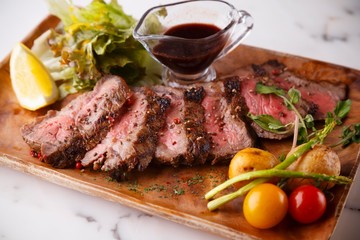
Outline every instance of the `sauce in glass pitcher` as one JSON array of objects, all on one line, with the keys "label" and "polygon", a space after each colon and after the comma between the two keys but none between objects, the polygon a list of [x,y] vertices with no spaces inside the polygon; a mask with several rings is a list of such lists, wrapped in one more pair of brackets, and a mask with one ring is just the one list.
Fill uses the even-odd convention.
[{"label": "sauce in glass pitcher", "polygon": [[[220,34],[211,38],[205,39],[221,31],[221,29],[214,25],[201,23],[190,23],[186,24],[177,25],[167,30],[164,35],[182,38],[179,40],[175,38],[161,40],[152,50],[153,55],[162,63],[174,71],[181,74],[194,74],[206,69],[218,55],[224,47],[226,42],[224,37]],[[194,41],[202,41],[202,44],[194,44]],[[184,43],[183,39],[190,39]]]}]

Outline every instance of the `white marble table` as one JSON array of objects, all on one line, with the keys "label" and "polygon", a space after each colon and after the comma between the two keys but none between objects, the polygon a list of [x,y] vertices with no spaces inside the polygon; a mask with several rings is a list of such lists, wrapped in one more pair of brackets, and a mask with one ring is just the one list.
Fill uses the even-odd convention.
[{"label": "white marble table", "polygon": [[[190,228],[110,202],[74,191],[4,167],[0,167],[0,239],[16,240],[21,239],[155,239],[221,239],[214,235]],[[251,13],[255,20],[255,27],[252,33],[244,42],[246,44],[285,52],[334,63],[360,70],[360,0],[300,0],[296,1],[276,0],[263,1],[259,0],[233,0],[234,5]],[[21,41],[47,14],[47,8],[44,0],[0,0],[0,58],[3,59],[10,51],[16,42]],[[346,205],[332,239],[360,239],[360,179],[358,175],[347,200]],[[138,18],[145,10],[151,6],[167,2],[158,0],[119,0],[127,12]],[[80,5],[86,5],[89,1],[73,0]]]}]

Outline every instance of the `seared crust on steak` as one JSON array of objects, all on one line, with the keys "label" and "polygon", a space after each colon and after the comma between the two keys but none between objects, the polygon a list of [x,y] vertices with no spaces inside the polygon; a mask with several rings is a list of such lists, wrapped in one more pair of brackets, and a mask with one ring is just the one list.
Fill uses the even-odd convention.
[{"label": "seared crust on steak", "polygon": [[[161,96],[168,96],[171,100],[171,106],[166,113],[166,125],[159,134],[159,141],[155,156],[158,163],[176,166],[181,165],[185,165],[202,164],[208,160],[214,164],[220,161],[229,159],[234,154],[241,149],[253,146],[254,142],[253,137],[242,118],[246,109],[243,99],[239,94],[240,82],[239,78],[235,76],[235,80],[228,79],[223,81],[218,81],[192,86],[185,90],[162,86],[157,86],[152,88]],[[224,87],[225,83],[232,86]]]},{"label": "seared crust on steak", "polygon": [[210,139],[204,127],[204,110],[201,103],[205,93],[203,87],[195,87],[187,89],[179,89],[162,86],[157,86],[152,88],[160,96],[165,96],[171,99],[171,105],[166,114],[166,124],[159,134],[159,142],[156,149],[155,158],[156,162],[163,164],[176,166],[181,165],[188,165],[188,166],[205,163],[210,150]]},{"label": "seared crust on steak", "polygon": [[[250,113],[254,115],[268,114],[280,120],[284,125],[295,121],[295,113],[288,109],[281,98],[273,94],[267,95],[261,94],[257,94],[255,88],[256,85],[259,81],[265,85],[278,87],[287,91],[293,87],[300,91],[301,95],[300,101],[295,105],[297,109],[302,116],[309,114],[313,115],[315,120],[321,120],[325,119],[327,112],[334,110],[337,102],[346,98],[346,84],[334,85],[323,81],[319,82],[308,81],[300,78],[293,73],[287,70],[285,66],[276,60],[271,60],[261,65],[252,64],[249,68],[239,69],[235,74],[239,76],[241,80],[241,94],[244,98]],[[260,138],[281,139],[292,136],[291,130],[285,134],[279,134],[264,130],[254,122],[250,124]]]},{"label": "seared crust on steak", "polygon": [[107,135],[100,144],[86,154],[81,163],[85,166],[92,165],[96,169],[100,168],[105,171],[111,171],[114,176],[121,176],[125,173],[135,168],[141,171],[145,169],[153,158],[158,140],[158,133],[164,124],[163,115],[170,104],[170,99],[159,97],[151,90],[147,88],[137,88],[134,92],[129,103],[124,110],[124,113],[115,120],[115,124]]},{"label": "seared crust on steak", "polygon": [[304,106],[300,106],[300,109],[305,108],[306,113],[312,114],[315,120],[322,120],[326,118],[327,112],[334,110],[337,102],[346,98],[346,86],[344,83],[334,84],[324,81],[317,82],[304,79],[287,70],[286,66],[275,60],[271,60],[261,65],[252,65],[255,77],[257,72],[261,71],[263,74],[259,80],[268,85],[273,85],[283,89],[288,90],[293,87],[301,92],[301,96]]},{"label": "seared crust on steak", "polygon": [[20,129],[24,140],[45,162],[57,168],[62,168],[71,167],[84,156],[87,151],[91,149],[106,135],[113,123],[113,119],[117,117],[123,104],[125,103],[129,90],[124,80],[118,77],[112,76],[106,76],[98,82],[93,91],[81,95],[72,101],[64,108],[60,111],[50,110],[45,116],[37,118],[31,123],[25,125]]},{"label": "seared crust on steak", "polygon": [[186,130],[184,125],[185,113],[186,108],[184,99],[183,94],[183,89],[179,89],[167,87],[159,85],[152,88],[159,96],[167,98],[171,100],[169,108],[168,108],[164,117],[165,121],[164,127],[160,130],[158,135],[159,139],[158,144],[155,151],[155,161],[161,164],[177,166],[181,164],[183,159],[186,154],[189,154],[188,147],[188,139],[186,134]]},{"label": "seared crust on steak", "polygon": [[214,164],[232,157],[235,153],[244,148],[253,146],[255,137],[251,132],[244,120],[243,116],[247,113],[247,109],[243,99],[239,93],[240,91],[240,79],[237,77],[231,77],[220,81],[203,84],[206,94],[202,104],[205,110],[205,127],[207,132],[211,138],[211,150],[209,156],[209,160]]},{"label": "seared crust on steak", "polygon": [[255,85],[260,82],[266,85],[279,87],[286,91],[293,86],[301,92],[302,98],[295,106],[302,116],[310,113],[317,119],[324,119],[328,111],[332,111],[338,101],[346,98],[346,88],[344,84],[337,85],[307,81],[287,70],[285,66],[277,61],[269,61],[261,65],[253,65],[237,70],[232,77],[205,83],[199,83],[181,88],[161,86],[134,88],[130,91],[125,82],[117,76],[106,76],[98,82],[93,91],[79,96],[60,111],[50,110],[45,116],[37,118],[31,123],[24,125],[21,130],[24,140],[41,159],[57,168],[73,167],[80,159],[83,166],[109,171],[112,177],[120,180],[132,169],[144,170],[153,159],[157,163],[175,166],[184,165],[190,166],[204,163],[208,161],[213,164],[229,159],[241,149],[254,146],[257,137],[273,139],[282,139],[291,135],[290,130],[286,135],[265,131],[247,117],[249,113],[256,115],[265,114],[270,115],[285,124],[295,122],[295,113],[287,108],[283,99],[273,94],[257,94]]},{"label": "seared crust on steak", "polygon": [[194,164],[201,164],[205,163],[209,153],[210,149],[210,140],[204,126],[205,118],[204,113],[204,109],[201,104],[205,94],[204,87],[193,87],[184,91],[184,98],[186,107],[185,110],[184,126],[188,140],[188,154],[185,154],[183,164],[190,166]]}]

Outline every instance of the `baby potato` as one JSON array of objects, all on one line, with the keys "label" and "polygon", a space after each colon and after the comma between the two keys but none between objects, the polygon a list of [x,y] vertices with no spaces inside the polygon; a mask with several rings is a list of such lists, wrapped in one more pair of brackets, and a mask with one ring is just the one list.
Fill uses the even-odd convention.
[{"label": "baby potato", "polygon": [[[304,154],[296,161],[288,167],[288,170],[305,172],[310,173],[318,173],[330,175],[340,175],[341,163],[338,155],[331,148],[324,145],[319,144],[314,146],[311,150]],[[292,190],[299,186],[308,184],[315,185],[322,189],[328,189],[334,186],[334,184],[329,182],[323,182],[318,186],[316,180],[310,179],[292,178],[287,181],[288,189]]]},{"label": "baby potato", "polygon": [[[228,173],[228,178],[232,178],[240,174],[252,171],[269,169],[275,166],[281,162],[271,153],[267,151],[261,149],[255,148],[246,148],[239,151],[232,159],[229,166]],[[250,181],[243,181],[233,185],[238,188],[248,183]]]}]

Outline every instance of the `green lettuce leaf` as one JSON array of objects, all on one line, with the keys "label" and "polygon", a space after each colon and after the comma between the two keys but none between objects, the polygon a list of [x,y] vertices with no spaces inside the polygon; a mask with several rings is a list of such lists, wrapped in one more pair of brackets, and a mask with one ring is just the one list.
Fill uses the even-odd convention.
[{"label": "green lettuce leaf", "polygon": [[[80,7],[73,5],[71,1],[61,0],[47,0],[50,13],[60,18],[62,24],[60,28],[55,29],[52,31],[48,41],[53,54],[53,58],[57,58],[57,63],[62,63],[61,70],[65,74],[58,74],[58,77],[65,76],[64,80],[68,80],[64,89],[69,89],[69,81],[76,90],[85,90],[93,88],[97,80],[104,74],[116,74],[121,76],[130,84],[137,84],[149,78],[149,82],[156,82],[160,81],[159,74],[161,67],[150,56],[143,46],[133,38],[132,33],[136,20],[131,16],[125,13],[116,0],[112,0],[107,3],[102,0],[94,0],[88,5],[84,7]],[[154,69],[158,72],[154,75]]]}]

